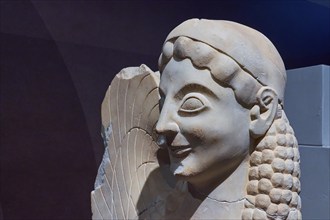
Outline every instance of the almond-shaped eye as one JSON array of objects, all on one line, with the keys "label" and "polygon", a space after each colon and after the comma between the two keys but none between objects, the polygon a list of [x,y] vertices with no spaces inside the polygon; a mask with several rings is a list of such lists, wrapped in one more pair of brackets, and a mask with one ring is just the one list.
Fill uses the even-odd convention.
[{"label": "almond-shaped eye", "polygon": [[197,112],[203,110],[205,106],[201,100],[195,97],[189,97],[189,98],[185,100],[183,104],[181,106],[180,111],[188,113],[191,112]]}]

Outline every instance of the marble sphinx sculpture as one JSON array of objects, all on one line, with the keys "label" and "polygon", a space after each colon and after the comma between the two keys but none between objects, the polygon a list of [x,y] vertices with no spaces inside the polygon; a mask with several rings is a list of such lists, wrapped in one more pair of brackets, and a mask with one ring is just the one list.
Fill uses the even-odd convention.
[{"label": "marble sphinx sculpture", "polygon": [[296,138],[283,110],[286,75],[284,64],[278,52],[271,42],[258,31],[234,22],[192,19],[177,26],[166,38],[159,60],[159,72],[154,72],[144,65],[124,69],[115,77],[106,93],[102,106],[103,139],[106,148],[95,184],[95,189],[91,194],[93,219],[301,219],[299,152]]}]

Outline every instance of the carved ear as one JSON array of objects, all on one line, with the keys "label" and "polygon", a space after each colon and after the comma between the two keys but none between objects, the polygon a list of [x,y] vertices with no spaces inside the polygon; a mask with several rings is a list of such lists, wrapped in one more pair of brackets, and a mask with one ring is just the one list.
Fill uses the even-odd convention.
[{"label": "carved ear", "polygon": [[261,88],[260,88],[257,94],[257,104],[256,104],[251,108],[250,113],[251,120],[250,125],[250,133],[253,137],[257,138],[265,134],[266,132],[270,127],[276,115],[278,103],[278,98],[276,93],[272,88],[268,87],[263,87]]}]

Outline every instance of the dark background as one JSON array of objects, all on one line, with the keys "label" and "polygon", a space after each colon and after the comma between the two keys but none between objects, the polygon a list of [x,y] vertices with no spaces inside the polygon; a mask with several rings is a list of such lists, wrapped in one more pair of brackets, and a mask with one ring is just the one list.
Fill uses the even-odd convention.
[{"label": "dark background", "polygon": [[90,204],[90,194],[103,152],[103,148],[100,133],[100,106],[106,90],[115,74],[125,67],[145,64],[157,71],[157,62],[163,41],[172,29],[185,20],[195,17],[200,18],[232,20],[247,25],[260,31],[270,38],[279,51],[288,69],[321,64],[330,64],[330,4],[329,0],[291,1],[124,1],[56,1],[1,1],[0,67],[1,77],[0,97],[1,141],[0,155],[1,169],[0,219],[87,219],[91,217]]}]

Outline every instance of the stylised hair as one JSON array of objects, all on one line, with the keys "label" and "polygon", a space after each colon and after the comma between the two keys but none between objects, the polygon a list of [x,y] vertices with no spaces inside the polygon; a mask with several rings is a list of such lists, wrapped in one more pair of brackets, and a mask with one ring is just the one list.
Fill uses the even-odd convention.
[{"label": "stylised hair", "polygon": [[[251,146],[250,153],[250,163],[246,193],[245,207],[242,214],[242,219],[301,219],[301,201],[299,196],[300,188],[300,183],[299,178],[300,174],[298,145],[293,130],[290,126],[282,107],[283,101],[283,96],[279,102],[277,113],[271,126],[264,136],[258,138],[256,146]],[[233,89],[237,101],[244,107],[249,109],[257,103],[257,92],[264,86],[270,86],[257,80],[251,72],[244,70],[244,63],[240,63],[236,60],[223,52],[205,43],[183,36],[169,39],[165,42],[162,53],[159,60],[159,68],[161,73],[167,63],[172,59],[178,60],[189,59],[196,68],[208,69],[215,81],[222,85]],[[284,84],[283,86],[278,88],[284,88]]]}]

